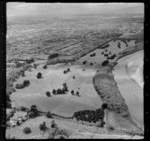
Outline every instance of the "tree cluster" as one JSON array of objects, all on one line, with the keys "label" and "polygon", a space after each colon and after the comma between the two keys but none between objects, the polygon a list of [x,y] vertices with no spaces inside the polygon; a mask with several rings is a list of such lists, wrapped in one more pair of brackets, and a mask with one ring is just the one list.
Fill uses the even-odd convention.
[{"label": "tree cluster", "polygon": [[101,120],[103,120],[104,116],[104,112],[103,109],[100,108],[94,111],[95,110],[85,110],[79,111],[74,113],[73,117],[77,120],[80,121],[78,120],[84,121],[91,122],[95,123]]},{"label": "tree cluster", "polygon": [[48,97],[52,96],[50,95],[52,94],[48,91],[46,91],[47,98]]},{"label": "tree cluster", "polygon": [[44,64],[43,69],[47,69],[47,65],[45,65]]},{"label": "tree cluster", "polygon": [[45,116],[48,118],[53,118],[51,113],[52,112],[48,111]]},{"label": "tree cluster", "polygon": [[46,128],[46,123],[44,122],[39,125],[39,129],[42,131],[46,131],[47,127]]},{"label": "tree cluster", "polygon": [[38,73],[37,74],[37,79],[43,78],[42,77],[42,73],[40,72]]},{"label": "tree cluster", "polygon": [[54,54],[48,56],[48,60],[58,57],[60,55],[58,53],[54,53]]},{"label": "tree cluster", "polygon": [[61,90],[60,88],[55,90],[54,88],[52,92],[54,95],[62,94],[66,94],[67,91],[68,93],[68,87],[66,83],[65,84],[64,82],[63,87]]},{"label": "tree cluster", "polygon": [[16,86],[16,89],[21,89],[26,87],[30,85],[30,81],[28,80],[24,80],[24,82],[20,84],[16,84],[15,88]]},{"label": "tree cluster", "polygon": [[30,108],[30,109],[27,113],[27,117],[32,118],[34,118],[40,115],[39,111],[38,110],[36,105],[32,105]]},{"label": "tree cluster", "polygon": [[106,66],[109,62],[110,61],[106,60],[102,62],[102,66]]},{"label": "tree cluster", "polygon": [[29,127],[25,127],[23,130],[24,133],[26,134],[30,134],[32,132],[30,128]]},{"label": "tree cluster", "polygon": [[108,59],[113,60],[116,56],[116,54],[113,54],[113,55],[107,58]]},{"label": "tree cluster", "polygon": [[69,72],[70,72],[70,68],[69,67],[66,71],[65,69],[63,73],[66,74]]},{"label": "tree cluster", "polygon": [[74,95],[80,96],[79,92],[78,90],[75,94],[74,90],[71,90],[71,94]]},{"label": "tree cluster", "polygon": [[96,53],[92,53],[91,55],[90,53],[90,57],[92,57],[96,56]]}]

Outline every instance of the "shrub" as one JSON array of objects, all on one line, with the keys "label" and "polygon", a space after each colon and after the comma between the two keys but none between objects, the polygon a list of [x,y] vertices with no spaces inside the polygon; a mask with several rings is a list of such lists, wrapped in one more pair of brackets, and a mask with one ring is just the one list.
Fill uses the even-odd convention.
[{"label": "shrub", "polygon": [[47,129],[46,124],[45,122],[44,122],[40,124],[39,127],[41,131],[45,131]]},{"label": "shrub", "polygon": [[37,75],[38,80],[39,79],[42,78],[42,73],[39,72]]},{"label": "shrub", "polygon": [[30,134],[32,132],[30,128],[29,127],[25,127],[23,130],[24,133],[26,134]]},{"label": "shrub", "polygon": [[48,91],[47,90],[46,94],[49,98],[51,95],[52,94]]}]

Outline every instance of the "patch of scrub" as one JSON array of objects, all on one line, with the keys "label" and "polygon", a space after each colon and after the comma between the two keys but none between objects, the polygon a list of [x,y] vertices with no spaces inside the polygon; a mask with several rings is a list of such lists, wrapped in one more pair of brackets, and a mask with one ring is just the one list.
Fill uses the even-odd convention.
[{"label": "patch of scrub", "polygon": [[[113,71],[114,77],[115,81],[116,80],[118,88],[125,100],[126,104],[127,104],[132,117],[141,127],[145,126],[143,124],[143,91],[142,87],[139,86],[128,73],[126,69],[127,69],[126,65],[130,62],[130,63],[135,61],[135,62],[140,60],[140,63],[143,59],[143,51],[140,51],[133,54],[126,56],[122,58],[118,61],[118,65],[115,66],[115,70]],[[131,70],[133,71],[134,69],[134,73],[137,69],[138,68],[135,68]]]}]

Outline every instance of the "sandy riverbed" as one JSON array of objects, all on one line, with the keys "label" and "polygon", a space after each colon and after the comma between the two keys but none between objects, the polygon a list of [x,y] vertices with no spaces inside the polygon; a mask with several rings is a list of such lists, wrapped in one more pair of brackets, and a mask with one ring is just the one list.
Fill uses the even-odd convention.
[{"label": "sandy riverbed", "polygon": [[[136,73],[142,68],[143,62],[143,51],[139,51],[135,53],[124,57],[122,58],[118,61],[118,65],[116,66],[114,72],[113,70],[114,77],[117,83],[119,90],[123,96],[131,114],[131,115],[136,122],[143,128],[144,127],[143,122],[143,90],[142,86],[143,82],[141,82],[141,78],[139,73]],[[127,66],[129,67],[126,67]]]}]

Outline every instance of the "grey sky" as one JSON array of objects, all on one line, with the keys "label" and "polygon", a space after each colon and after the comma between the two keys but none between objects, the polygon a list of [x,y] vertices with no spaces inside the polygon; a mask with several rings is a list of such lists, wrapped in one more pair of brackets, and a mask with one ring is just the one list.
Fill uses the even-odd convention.
[{"label": "grey sky", "polygon": [[34,3],[10,2],[8,3],[7,4],[7,16],[10,17],[16,16],[31,15],[69,15],[80,14],[84,14],[97,13],[95,14],[102,13],[124,13],[144,13],[144,4],[142,3]]}]

